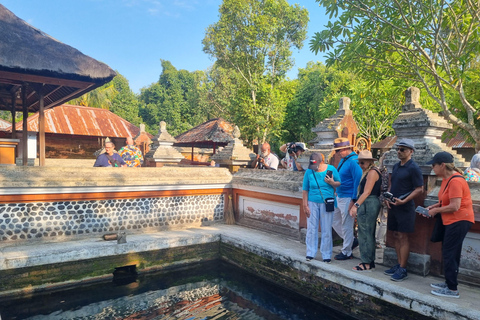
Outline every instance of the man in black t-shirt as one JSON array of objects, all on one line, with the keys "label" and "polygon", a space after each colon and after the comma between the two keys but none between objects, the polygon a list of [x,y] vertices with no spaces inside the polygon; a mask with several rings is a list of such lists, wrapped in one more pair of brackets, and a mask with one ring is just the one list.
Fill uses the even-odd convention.
[{"label": "man in black t-shirt", "polygon": [[394,231],[395,247],[397,255],[398,264],[385,271],[385,274],[389,275],[393,281],[403,281],[408,277],[406,268],[409,255],[409,242],[408,233],[414,232],[415,216],[415,202],[412,200],[423,192],[423,177],[419,166],[411,159],[414,152],[414,142],[409,139],[402,139],[396,144],[397,156],[400,160],[393,168],[391,177],[390,188],[389,192],[393,194],[394,202],[386,200],[386,204],[389,209],[387,224],[388,230]]}]

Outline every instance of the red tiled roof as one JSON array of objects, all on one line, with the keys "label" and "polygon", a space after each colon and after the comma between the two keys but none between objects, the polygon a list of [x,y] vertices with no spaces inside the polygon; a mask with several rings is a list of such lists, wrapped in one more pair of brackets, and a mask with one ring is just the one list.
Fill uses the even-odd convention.
[{"label": "red tiled roof", "polygon": [[10,127],[11,127],[11,123],[3,119],[0,119],[0,131],[4,131]]},{"label": "red tiled roof", "polygon": [[178,143],[205,142],[210,141],[220,143],[227,143],[234,139],[233,134],[234,126],[230,123],[221,118],[216,118],[203,123],[175,137]]},{"label": "red tiled roof", "polygon": [[[105,109],[94,108],[81,106],[68,105],[64,104],[56,107],[45,110],[45,132],[50,133],[93,136],[117,138],[124,138],[130,136],[134,137],[139,133],[140,129],[124,119]],[[38,123],[39,112],[38,112],[28,118],[28,131],[39,132]],[[21,122],[16,124],[17,131],[23,131],[23,123]],[[11,127],[8,129],[11,131]]]}]

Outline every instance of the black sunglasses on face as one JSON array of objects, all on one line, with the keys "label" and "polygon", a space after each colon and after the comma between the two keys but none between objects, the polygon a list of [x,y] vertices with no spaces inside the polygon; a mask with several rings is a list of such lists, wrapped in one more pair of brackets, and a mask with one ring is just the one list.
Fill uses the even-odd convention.
[{"label": "black sunglasses on face", "polygon": [[397,148],[397,152],[404,152],[408,149],[405,148]]},{"label": "black sunglasses on face", "polygon": [[359,161],[360,166],[361,165],[364,165],[366,163],[363,161]]}]

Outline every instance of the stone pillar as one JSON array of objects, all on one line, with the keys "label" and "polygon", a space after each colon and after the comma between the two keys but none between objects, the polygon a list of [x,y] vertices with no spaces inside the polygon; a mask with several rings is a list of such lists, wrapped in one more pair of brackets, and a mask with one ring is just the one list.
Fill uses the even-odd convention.
[{"label": "stone pillar", "polygon": [[[419,101],[420,97],[420,89],[413,87],[409,87],[405,92],[405,103],[402,107],[402,111],[394,122],[392,126],[395,131],[398,141],[403,138],[408,138],[414,141],[416,151],[413,156],[414,161],[419,165],[424,175],[429,176],[434,176],[431,166],[425,163],[432,158],[435,153],[442,151],[446,151],[454,155],[455,165],[460,168],[468,166],[468,164],[464,158],[451,148],[441,141],[441,136],[445,130],[452,128],[451,124],[438,114],[428,110],[423,109]],[[398,160],[395,150],[390,150],[386,155],[384,163],[391,172],[392,167]]]},{"label": "stone pillar", "polygon": [[237,172],[240,168],[249,166],[256,156],[252,151],[244,146],[242,140],[239,139],[240,135],[240,129],[236,125],[233,132],[234,139],[230,141],[228,145],[220,151],[215,154],[210,158],[222,167],[228,167],[231,172]]},{"label": "stone pillar", "polygon": [[333,148],[334,140],[340,137],[348,138],[351,142],[359,132],[358,126],[353,118],[352,112],[349,107],[351,100],[347,97],[342,97],[339,101],[339,108],[334,115],[321,121],[315,128],[312,128],[312,132],[316,133],[318,136],[308,143],[310,144],[314,144],[314,147],[303,154],[298,160],[303,168],[307,168],[311,152],[319,152],[325,155],[326,160]]},{"label": "stone pillar", "polygon": [[153,143],[152,149],[145,155],[145,159],[148,163],[147,166],[161,167],[165,164],[178,164],[184,157],[172,146],[176,141],[174,137],[169,134],[166,129],[166,122],[161,121],[159,130],[157,135],[152,139]]},{"label": "stone pillar", "polygon": [[[144,124],[140,124],[140,132],[133,138],[135,145],[139,147],[143,154],[145,159],[145,155],[150,151],[150,145],[152,141],[149,136],[149,135],[145,130],[145,126]],[[144,165],[142,166],[145,166],[145,162]]]},{"label": "stone pillar", "polygon": [[[392,125],[397,137],[397,141],[403,138],[408,138],[414,141],[415,151],[412,158],[420,167],[423,175],[425,192],[415,200],[416,205],[424,205],[425,197],[435,185],[438,178],[434,175],[431,165],[426,164],[436,152],[447,151],[454,156],[456,167],[463,168],[469,165],[465,159],[441,141],[442,132],[452,127],[445,119],[436,113],[423,109],[419,101],[420,97],[420,90],[415,87],[410,87],[405,92],[405,103],[402,107],[402,111]],[[425,275],[429,273],[431,261],[441,259],[440,246],[429,241],[433,225],[432,220],[417,215],[415,226],[415,232],[409,235],[411,252],[408,264],[409,270]],[[397,263],[396,254],[394,248],[393,232],[387,231],[387,247],[384,252],[384,263],[389,266]],[[394,164],[398,162],[397,153],[395,147],[386,153],[384,164],[391,173]]]}]

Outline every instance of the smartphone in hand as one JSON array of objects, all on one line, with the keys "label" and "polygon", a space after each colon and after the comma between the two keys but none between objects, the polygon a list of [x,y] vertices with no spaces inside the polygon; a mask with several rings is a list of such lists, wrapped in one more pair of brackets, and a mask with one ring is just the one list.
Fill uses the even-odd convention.
[{"label": "smartphone in hand", "polygon": [[330,178],[334,177],[333,176],[333,172],[331,170],[327,170],[326,175],[327,176]]},{"label": "smartphone in hand", "polygon": [[429,215],[429,210],[426,208],[419,206],[418,206],[415,211],[420,214],[426,217],[431,217],[430,213]]}]

